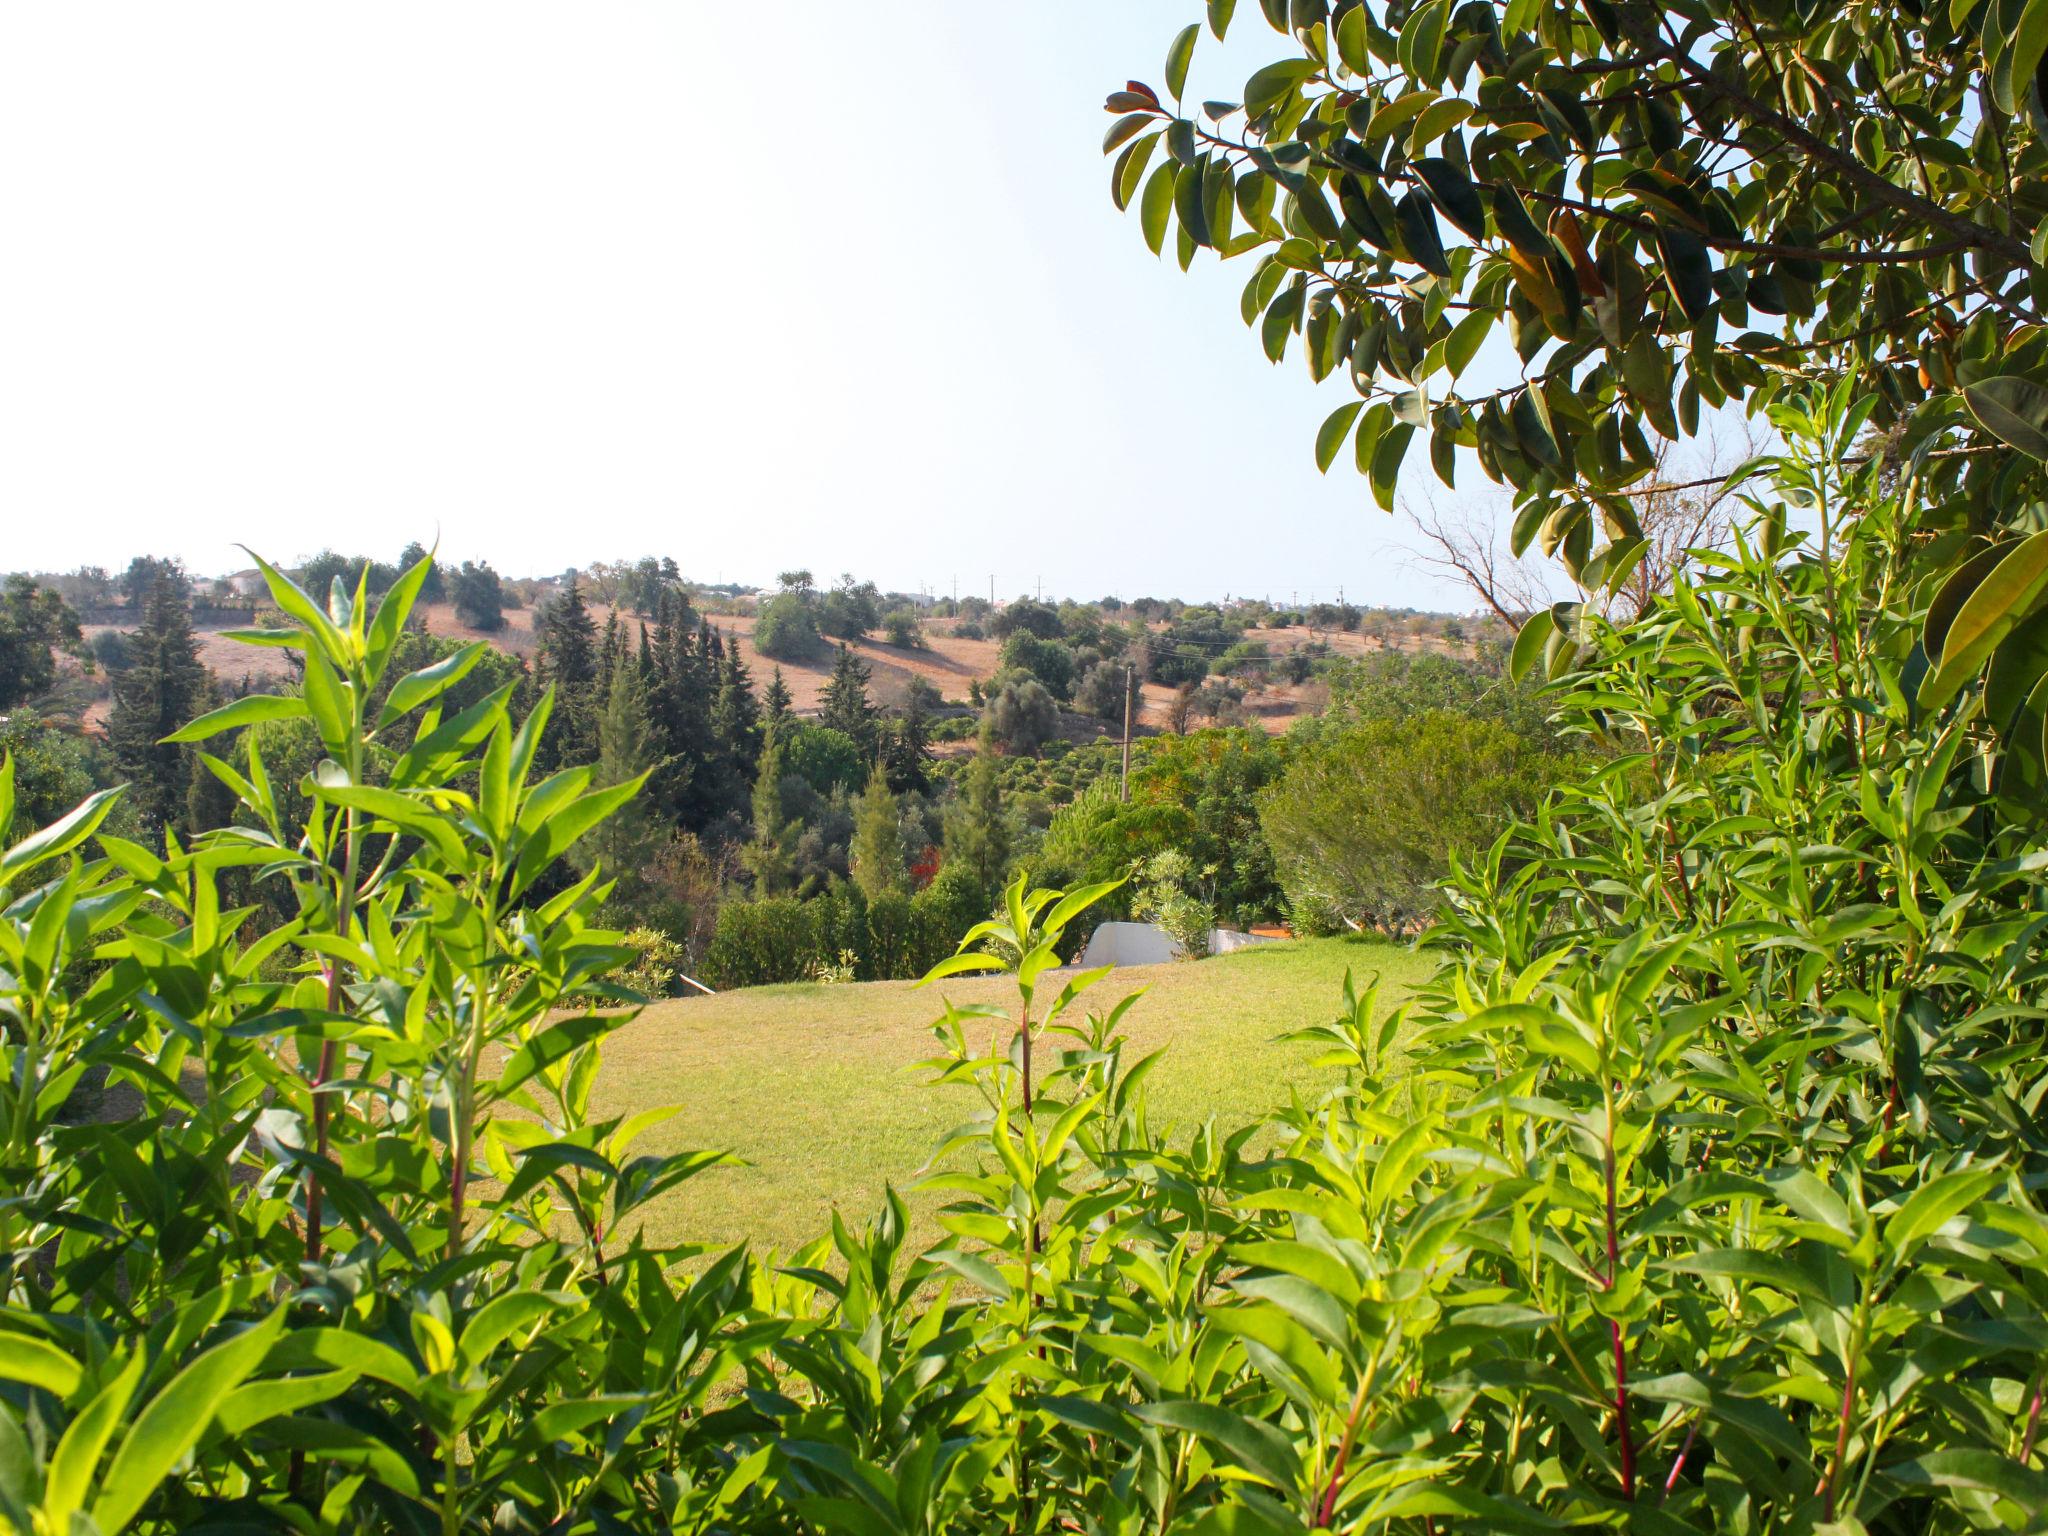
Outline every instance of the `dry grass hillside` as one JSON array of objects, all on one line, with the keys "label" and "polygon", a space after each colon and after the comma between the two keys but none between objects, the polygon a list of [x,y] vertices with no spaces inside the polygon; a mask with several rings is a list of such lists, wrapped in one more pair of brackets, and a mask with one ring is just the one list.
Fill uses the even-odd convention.
[{"label": "dry grass hillside", "polygon": [[[898,700],[912,677],[924,677],[948,701],[965,703],[971,679],[988,680],[998,668],[1000,643],[955,634],[955,621],[941,619],[925,625],[926,647],[912,649],[890,646],[872,637],[851,647],[871,666],[875,693],[886,704]],[[1320,644],[1336,655],[1357,657],[1385,647],[1406,651],[1458,650],[1433,633],[1395,628],[1380,636],[1296,627],[1254,630],[1246,637],[1264,644],[1275,658]],[[293,676],[287,652],[237,644],[222,633],[227,624],[200,624],[197,629],[201,662],[221,678],[237,682],[246,677],[265,688]],[[753,645],[754,616],[728,613],[710,619],[729,639],[738,640],[759,685],[779,665],[799,713],[815,710],[831,669],[830,655],[809,663],[773,662],[759,653]],[[506,610],[502,629],[489,633],[469,629],[446,603],[424,606],[420,614],[431,633],[461,639],[482,638],[504,651],[530,661],[536,649],[533,606]],[[1248,690],[1243,704],[1248,714],[1271,732],[1284,732],[1296,719],[1319,712],[1328,701],[1325,686],[1313,680],[1297,686],[1277,681]],[[1144,684],[1140,731],[1163,729],[1175,690],[1160,684]],[[88,726],[98,726],[108,709],[103,677],[86,685],[99,695],[84,713]],[[592,616],[601,627],[610,614],[604,604],[591,604]],[[130,628],[119,624],[86,625],[87,638],[101,631]],[[628,624],[638,626],[639,618],[626,614]]]}]

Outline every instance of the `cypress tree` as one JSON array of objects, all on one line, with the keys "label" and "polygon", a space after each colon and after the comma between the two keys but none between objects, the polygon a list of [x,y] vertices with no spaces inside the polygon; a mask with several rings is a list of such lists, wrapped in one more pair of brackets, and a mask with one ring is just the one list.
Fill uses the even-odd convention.
[{"label": "cypress tree", "polygon": [[[636,666],[621,664],[613,669],[605,710],[599,722],[599,753],[593,781],[604,788],[627,782],[654,767],[656,759],[645,686]],[[644,883],[640,875],[653,856],[657,833],[648,806],[637,797],[604,822],[583,843],[583,860],[601,862],[606,871],[620,881],[616,898],[630,907]]]},{"label": "cypress tree", "polygon": [[980,732],[975,759],[968,773],[964,794],[947,819],[942,847],[943,865],[955,865],[971,873],[990,900],[1000,887],[1007,872],[1010,846],[991,729],[985,721]]},{"label": "cypress tree", "polygon": [[793,852],[799,829],[789,813],[782,783],[787,769],[785,746],[780,736],[771,733],[764,749],[752,796],[753,838],[741,852],[741,863],[755,878],[757,896],[779,895],[791,887],[794,867]]},{"label": "cypress tree", "polygon": [[202,713],[211,680],[199,660],[181,581],[160,574],[145,598],[143,622],[131,641],[132,664],[115,681],[115,700],[107,735],[121,773],[131,786],[128,797],[147,827],[156,832],[177,825],[183,818],[191,787],[192,758],[185,747],[161,740]]},{"label": "cypress tree", "polygon": [[872,772],[858,806],[849,856],[853,880],[870,901],[887,894],[907,891],[907,874],[897,798],[889,790],[884,769],[878,766]]}]

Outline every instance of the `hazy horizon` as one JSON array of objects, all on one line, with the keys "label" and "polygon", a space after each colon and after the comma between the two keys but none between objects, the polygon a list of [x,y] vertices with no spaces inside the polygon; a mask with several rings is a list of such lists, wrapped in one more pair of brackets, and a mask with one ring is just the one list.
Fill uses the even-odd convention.
[{"label": "hazy horizon", "polygon": [[[0,567],[58,569],[169,554],[210,575],[242,567],[237,542],[287,562],[326,547],[390,559],[412,538],[521,576],[650,554],[672,556],[692,580],[764,585],[793,564],[903,590],[1062,594],[1326,599],[1465,612],[1465,589],[1418,565],[1407,524],[1380,512],[1347,466],[1316,474],[1312,437],[1349,385],[1312,386],[1297,355],[1272,368],[1236,312],[1248,265],[1155,259],[1108,198],[1101,97],[1131,74],[1156,79],[1171,34],[1202,11],[1197,0],[867,12],[796,2],[757,30],[710,6],[367,5],[340,12],[216,2],[157,8],[126,0],[95,8],[12,8],[0,22],[0,182],[21,233],[6,247],[0,401],[13,428],[0,468],[8,531]],[[1246,73],[1284,49],[1249,10],[1226,52],[1202,34],[1189,96],[1234,95]],[[1403,492],[1478,506],[1498,503],[1468,454],[1449,493],[1413,454]]]}]

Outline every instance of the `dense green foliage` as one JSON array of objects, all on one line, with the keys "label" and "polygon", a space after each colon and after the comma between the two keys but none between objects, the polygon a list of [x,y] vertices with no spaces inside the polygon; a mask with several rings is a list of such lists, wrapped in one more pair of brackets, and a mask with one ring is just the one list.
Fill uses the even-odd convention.
[{"label": "dense green foliage", "polygon": [[9,710],[50,690],[56,679],[56,655],[64,651],[79,656],[86,654],[78,618],[58,592],[39,586],[26,576],[13,576],[0,589],[0,710]]},{"label": "dense green foliage", "polygon": [[[302,695],[238,699],[182,736],[307,721],[321,741],[302,832],[288,841],[255,730],[213,767],[248,819],[161,854],[105,831],[110,796],[0,854],[3,1154],[16,1198],[0,1207],[0,1512],[24,1529],[401,1530],[1238,1531],[1516,1529],[1965,1531],[2048,1515],[2035,1438],[2048,1338],[2038,997],[2044,878],[2027,833],[1992,810],[2000,769],[1979,690],[1923,712],[1902,684],[1929,602],[1907,579],[1927,504],[1844,454],[1855,414],[1842,394],[1778,425],[1813,453],[1772,472],[1852,513],[1826,547],[1789,533],[1774,503],[1727,560],[1626,628],[1587,626],[1588,662],[1554,698],[1565,729],[1617,755],[1478,856],[1452,885],[1437,981],[1384,1019],[1365,993],[1318,1031],[1333,1087],[1263,1126],[1162,1142],[1110,1010],[1082,1017],[1101,972],[1044,980],[1101,884],[1061,897],[1018,883],[935,976],[1011,968],[1014,1005],[943,1008],[933,1075],[983,1098],[936,1158],[943,1240],[910,1255],[898,1201],[861,1233],[842,1225],[786,1262],[647,1247],[633,1214],[716,1154],[633,1155],[646,1124],[587,1118],[602,1038],[626,1015],[603,975],[641,953],[593,926],[601,870],[538,900],[551,868],[631,800],[579,766],[533,781],[549,701],[519,723],[500,692],[450,715],[438,703],[459,667],[387,677],[418,567],[372,617],[337,587],[325,611],[277,579],[308,678]],[[839,885],[813,903],[754,903],[755,920],[806,926],[821,975],[900,966],[920,947],[916,900]],[[292,894],[282,922],[223,907],[222,882],[247,872]],[[95,1078],[142,1106],[112,1119],[78,1113]]]},{"label": "dense green foliage", "polygon": [[1261,826],[1296,926],[1310,932],[1333,932],[1350,923],[1396,929],[1416,922],[1432,911],[1453,855],[1469,856],[1490,843],[1504,821],[1532,816],[1547,789],[1583,764],[1553,760],[1496,722],[1442,711],[1429,711],[1404,718],[1371,718],[1340,732],[1322,732],[1295,751],[1284,775],[1260,804]]}]

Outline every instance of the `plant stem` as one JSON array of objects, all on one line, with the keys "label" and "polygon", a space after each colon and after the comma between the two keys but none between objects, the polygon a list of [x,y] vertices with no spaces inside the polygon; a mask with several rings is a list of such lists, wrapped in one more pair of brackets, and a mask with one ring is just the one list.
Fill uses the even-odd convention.
[{"label": "plant stem", "polygon": [[[1626,1340],[1621,1319],[1609,1319],[1615,1375],[1614,1403],[1616,1416],[1622,1492],[1624,1499],[1632,1501],[1635,1497],[1636,1467],[1628,1400]],[[1618,1280],[1617,1176],[1614,1149],[1614,1107],[1612,1089],[1606,1089],[1606,1124],[1604,1147],[1607,1289],[1612,1294]]]},{"label": "plant stem", "polygon": [[2022,1466],[2030,1465],[2042,1413],[2044,1384],[2048,1384],[2048,1373],[2037,1373],[2035,1381],[2022,1443],[2018,1458]]},{"label": "plant stem", "polygon": [[[337,936],[345,940],[352,924],[359,851],[356,811],[352,808],[346,812],[345,863],[342,881],[337,891]],[[330,1039],[323,1041],[313,1083],[313,1112],[316,1157],[323,1163],[327,1160],[329,1147],[329,1117],[324,1088],[335,1069],[335,1042]],[[307,1226],[305,1248],[307,1263],[316,1265],[322,1257],[323,1201],[318,1167],[309,1174],[306,1204]],[[330,1015],[340,1011],[341,989],[339,960],[329,959],[327,966],[326,1010]],[[359,764],[352,765],[351,782],[360,781]]]},{"label": "plant stem", "polygon": [[1833,1454],[1819,1490],[1823,1503],[1823,1522],[1832,1522],[1835,1518],[1837,1484],[1845,1461],[1855,1400],[1859,1361],[1868,1317],[1869,1295],[1867,1289],[1860,1299],[1851,1335],[1848,1357],[1845,1363],[1845,1377]]},{"label": "plant stem", "polygon": [[1352,1400],[1343,1433],[1322,1495],[1317,1504],[1317,1525],[1329,1526],[1350,1455],[1355,1445],[1362,1422],[1363,1411],[1370,1394],[1380,1356],[1377,1350],[1369,1360]]}]

